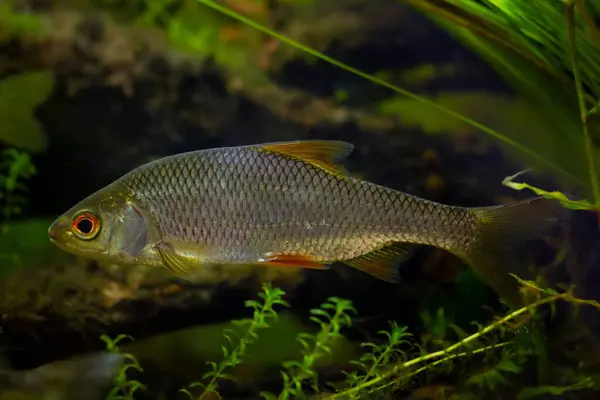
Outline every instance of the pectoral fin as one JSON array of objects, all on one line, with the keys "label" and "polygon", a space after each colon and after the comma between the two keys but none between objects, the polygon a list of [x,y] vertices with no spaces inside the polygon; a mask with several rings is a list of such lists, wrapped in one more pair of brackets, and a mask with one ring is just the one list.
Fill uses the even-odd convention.
[{"label": "pectoral fin", "polygon": [[174,246],[170,243],[166,242],[160,242],[154,246],[162,260],[165,267],[173,273],[181,278],[188,279],[194,276],[202,266],[202,261],[197,257],[177,253]]},{"label": "pectoral fin", "polygon": [[390,282],[395,283],[399,281],[398,264],[408,260],[419,245],[408,243],[396,243],[351,259],[341,261],[344,263],[369,274],[379,279]]}]

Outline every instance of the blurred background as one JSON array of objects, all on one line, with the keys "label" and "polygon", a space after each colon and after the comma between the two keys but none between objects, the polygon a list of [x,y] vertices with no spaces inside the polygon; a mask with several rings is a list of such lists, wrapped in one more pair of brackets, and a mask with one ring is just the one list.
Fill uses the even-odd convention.
[{"label": "blurred background", "polygon": [[[297,333],[319,331],[308,316],[332,295],[351,300],[358,314],[326,357],[313,366],[323,382],[341,381],[363,350],[360,343],[376,341],[378,331],[388,329],[390,320],[406,328],[419,351],[403,353],[408,359],[442,349],[507,313],[495,293],[455,256],[427,247],[399,267],[403,282],[394,286],[341,265],[325,271],[233,267],[207,271],[193,283],[180,280],[165,270],[105,265],[64,253],[47,240],[49,223],[77,202],[142,163],[183,151],[285,140],[340,139],[356,145],[345,165],[355,176],[442,203],[464,206],[501,204],[534,195],[503,186],[502,179],[527,168],[532,171],[518,178],[538,187],[597,203],[593,185],[600,135],[594,109],[600,92],[600,36],[596,30],[600,7],[591,1],[537,0],[328,0],[0,0],[0,368],[0,399],[105,399],[185,399],[179,389],[202,378],[208,362],[223,360],[224,333],[231,320],[252,317],[252,310],[244,306],[267,281],[285,290],[290,307],[280,312],[280,320],[259,336],[245,362],[234,369],[238,382],[221,382],[219,392],[226,399],[261,399],[260,391],[281,391],[281,363],[302,357]],[[600,349],[597,308],[576,308],[563,302],[544,312],[531,326],[504,333],[511,338],[489,338],[491,342],[520,339],[529,344],[449,363],[403,380],[395,378],[390,389],[343,398],[439,399],[596,398]],[[576,210],[561,236],[536,250],[537,270],[556,291],[574,284],[577,297],[598,300],[598,219],[593,211]],[[255,28],[237,14],[369,75],[371,81]],[[126,376],[146,386],[128,398],[108,392]],[[122,372],[123,352],[134,355],[143,370]],[[121,353],[113,353],[101,335],[114,338],[121,334],[133,336],[118,343]],[[331,387],[307,388],[305,398],[328,398]]]}]

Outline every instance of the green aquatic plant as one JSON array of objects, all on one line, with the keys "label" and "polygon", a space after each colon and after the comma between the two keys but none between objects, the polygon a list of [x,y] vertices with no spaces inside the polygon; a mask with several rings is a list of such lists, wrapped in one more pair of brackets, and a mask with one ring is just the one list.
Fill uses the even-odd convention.
[{"label": "green aquatic plant", "polygon": [[[341,329],[351,326],[352,320],[349,313],[356,313],[351,301],[335,297],[330,297],[327,302],[323,303],[320,307],[310,310],[311,315],[310,320],[320,325],[320,330],[315,336],[304,332],[298,335],[297,339],[303,346],[303,358],[299,361],[287,361],[282,365],[286,371],[282,372],[283,384],[283,390],[277,399],[299,399],[304,397],[305,390],[304,385],[308,381],[310,386],[314,391],[318,392],[320,388],[318,379],[318,375],[315,371],[315,363],[330,354],[333,343],[341,337]],[[265,397],[270,398],[268,394],[264,393]]]},{"label": "green aquatic plant", "polygon": [[[342,330],[352,324],[351,314],[356,314],[350,300],[333,297],[316,309],[311,310],[311,320],[319,325],[320,329],[315,334],[301,333],[296,338],[302,344],[301,358],[297,361],[286,362],[282,365],[281,378],[282,388],[279,394],[260,392],[264,399],[323,399],[369,399],[393,397],[396,390],[415,385],[419,376],[426,374],[425,382],[439,374],[451,373],[460,367],[462,371],[455,386],[444,389],[454,393],[447,398],[454,400],[476,398],[493,393],[501,386],[508,387],[515,384],[515,379],[524,372],[524,367],[531,358],[544,358],[539,352],[542,335],[534,334],[546,313],[541,307],[563,301],[577,306],[588,305],[600,309],[600,303],[573,297],[571,289],[564,292],[541,288],[536,283],[515,277],[525,290],[535,294],[533,302],[485,325],[475,324],[477,329],[470,334],[457,330],[459,339],[452,342],[442,334],[443,344],[439,350],[427,348],[408,332],[406,328],[391,321],[389,330],[378,332],[383,340],[368,341],[362,344],[365,353],[352,363],[357,368],[347,372],[340,368],[346,379],[324,383],[319,380],[318,366],[327,365],[327,358],[336,341],[342,339]],[[237,322],[238,330],[225,329],[225,337],[231,345],[222,347],[223,361],[219,363],[209,362],[211,370],[201,378],[204,382],[194,383],[182,390],[193,399],[192,386],[204,389],[198,398],[220,397],[219,382],[223,380],[236,380],[234,367],[248,363],[247,350],[277,317],[276,305],[288,306],[282,299],[285,292],[266,283],[259,295],[260,300],[249,300],[245,304],[254,309],[253,317]],[[564,377],[560,385],[523,386],[522,381],[516,390],[519,399],[530,399],[545,393],[561,393],[592,388],[595,384],[594,378],[581,371]],[[128,354],[126,358],[131,361],[121,371],[109,396],[109,400],[133,400],[135,391],[145,387],[137,381],[129,379],[126,372],[130,368],[143,371],[134,357]],[[128,335],[119,335],[115,340],[103,335],[108,351],[121,352],[117,344]],[[447,326],[451,327],[452,322],[447,320]]]},{"label": "green aquatic plant", "polygon": [[[407,331],[407,327],[400,326],[395,322],[390,322],[390,331],[380,330],[379,334],[385,336],[387,340],[383,343],[379,344],[368,342],[362,343],[362,347],[370,349],[370,351],[365,352],[358,361],[352,362],[360,367],[360,371],[353,371],[347,374],[347,383],[350,388],[359,386],[367,382],[372,378],[376,377],[383,373],[385,368],[389,366],[397,363],[406,361],[406,351],[400,348],[411,343],[405,339],[413,336]],[[349,395],[350,400],[359,399],[357,392]],[[375,388],[369,391],[369,393],[384,389],[382,387]]]},{"label": "green aquatic plant", "polygon": [[[274,307],[279,306],[289,306],[283,299],[285,292],[281,289],[272,287],[270,283],[264,283],[262,291],[258,295],[260,300],[250,300],[246,301],[245,306],[254,309],[253,317],[236,321],[232,321],[239,331],[227,329],[224,336],[232,347],[222,346],[223,359],[220,363],[212,362],[208,362],[212,370],[203,375],[202,379],[208,383],[199,382],[195,382],[189,385],[189,388],[200,387],[204,389],[198,400],[203,399],[213,393],[218,393],[219,381],[224,380],[235,380],[235,378],[226,371],[234,368],[245,361],[247,347],[251,345],[256,339],[259,330],[268,328],[271,320],[277,319],[277,313]],[[189,390],[184,388],[180,390],[185,393],[192,399],[195,398]]]},{"label": "green aquatic plant", "polygon": [[[134,395],[138,390],[147,388],[141,382],[129,378],[127,374],[129,369],[133,369],[143,373],[143,369],[137,360],[132,354],[124,353],[123,355],[126,361],[117,374],[115,378],[115,385],[106,396],[106,400],[134,400]],[[114,340],[107,335],[103,335],[99,338],[106,343],[106,350],[117,353],[121,353],[118,343],[125,339],[134,340],[131,336],[120,334]]]},{"label": "green aquatic plant", "polygon": [[522,190],[527,189],[535,193],[548,199],[553,199],[559,201],[565,208],[573,210],[598,210],[600,204],[597,205],[592,203],[587,200],[574,200],[570,199],[563,193],[559,191],[553,191],[549,192],[526,183],[513,182],[515,178],[527,171],[523,171],[505,178],[502,182],[503,185],[516,190]]},{"label": "green aquatic plant", "polygon": [[512,0],[459,0],[445,0],[434,2],[424,2],[417,0],[404,0],[422,12],[483,58],[513,86],[551,125],[550,129],[533,131],[528,128],[526,136],[521,130],[517,133],[533,145],[537,144],[539,152],[555,159],[562,165],[571,164],[570,170],[578,176],[586,176],[587,185],[596,204],[600,204],[600,186],[598,180],[597,147],[593,145],[593,137],[598,137],[600,127],[593,117],[600,94],[600,87],[596,78],[598,74],[600,37],[595,21],[600,13],[600,8],[593,2],[581,0],[533,0],[525,2]]},{"label": "green aquatic plant", "polygon": [[[0,152],[0,237],[5,244],[4,248],[0,248],[0,257],[1,265],[0,272],[4,273],[11,269],[14,265],[20,265],[22,258],[18,251],[18,247],[10,246],[8,243],[12,241],[10,238],[11,227],[10,223],[13,218],[23,213],[23,208],[28,202],[28,187],[25,182],[37,173],[36,169],[31,160],[29,154],[17,150],[13,148],[9,148]],[[47,240],[46,234],[44,239]]]},{"label": "green aquatic plant", "polygon": [[[2,215],[2,222],[8,222],[12,217],[22,213],[22,208],[27,202],[27,187],[24,181],[31,178],[37,171],[31,160],[29,154],[17,150],[13,148],[8,148],[0,153],[0,212]],[[2,224],[3,229],[7,226]]]},{"label": "green aquatic plant", "polygon": [[[448,363],[460,358],[469,358],[484,353],[488,353],[494,350],[501,349],[511,346],[515,343],[509,340],[473,348],[472,345],[491,333],[508,328],[510,322],[527,316],[534,312],[542,306],[562,300],[575,305],[590,305],[600,310],[600,303],[590,300],[585,300],[574,297],[570,291],[559,293],[551,289],[541,289],[532,282],[520,280],[527,287],[535,290],[541,295],[538,300],[512,312],[486,326],[481,327],[477,332],[465,337],[451,345],[441,350],[427,353],[403,362],[388,366],[384,372],[369,380],[351,388],[343,390],[337,393],[321,397],[321,399],[335,399],[346,398],[385,384],[400,376],[403,380]],[[505,372],[517,372],[518,366],[512,361],[499,361],[494,367],[496,372],[471,379],[471,384],[475,384],[492,389],[500,382],[505,382]],[[465,347],[467,351],[456,351]],[[585,376],[582,380],[590,381]]]}]

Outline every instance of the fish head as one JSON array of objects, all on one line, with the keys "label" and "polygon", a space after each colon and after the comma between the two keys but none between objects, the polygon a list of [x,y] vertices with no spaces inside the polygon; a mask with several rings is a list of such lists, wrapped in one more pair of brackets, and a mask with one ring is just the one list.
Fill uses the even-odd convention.
[{"label": "fish head", "polygon": [[148,243],[149,234],[146,213],[137,206],[127,193],[117,190],[104,189],[93,194],[81,201],[56,219],[51,225],[48,230],[50,241],[62,249],[73,254],[99,260],[126,264],[135,262]]}]

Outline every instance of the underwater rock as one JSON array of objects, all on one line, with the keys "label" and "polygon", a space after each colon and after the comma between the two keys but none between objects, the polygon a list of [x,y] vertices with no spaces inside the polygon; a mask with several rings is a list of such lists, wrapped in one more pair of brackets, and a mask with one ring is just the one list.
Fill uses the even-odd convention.
[{"label": "underwater rock", "polygon": [[89,354],[71,359],[52,362],[30,370],[20,371],[0,370],[0,400],[14,400],[18,399],[27,400],[97,400],[104,399],[125,360],[124,355],[110,352],[102,352]]}]

